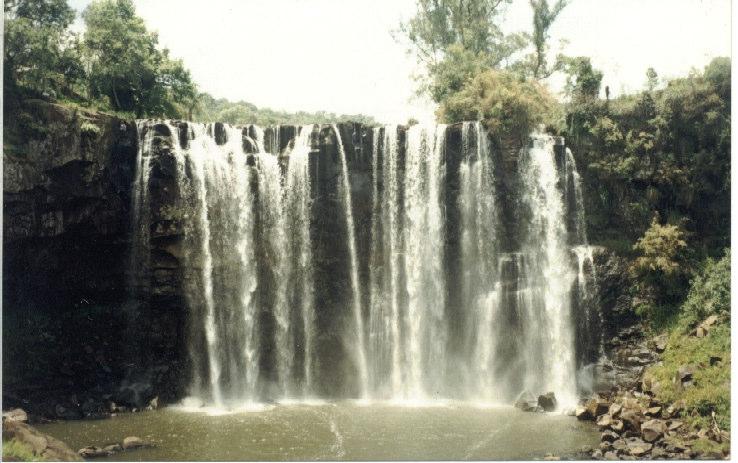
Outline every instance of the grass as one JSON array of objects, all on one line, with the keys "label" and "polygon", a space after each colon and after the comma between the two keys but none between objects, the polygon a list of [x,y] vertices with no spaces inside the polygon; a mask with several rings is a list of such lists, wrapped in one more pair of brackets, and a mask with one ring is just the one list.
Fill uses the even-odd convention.
[{"label": "grass", "polygon": [[2,457],[3,461],[43,461],[35,455],[27,445],[15,439],[6,440],[4,439],[2,443]]},{"label": "grass", "polygon": [[[657,397],[664,402],[671,403],[681,400],[684,404],[683,419],[694,428],[704,428],[712,426],[712,411],[720,429],[730,431],[730,369],[731,365],[730,344],[730,325],[723,322],[713,327],[707,336],[700,338],[686,334],[676,328],[671,332],[667,348],[662,357],[662,364],[649,368],[648,372],[660,383]],[[689,364],[694,365],[693,386],[686,388],[678,388],[673,380],[679,368]],[[718,357],[722,360],[710,364],[710,357]]]}]

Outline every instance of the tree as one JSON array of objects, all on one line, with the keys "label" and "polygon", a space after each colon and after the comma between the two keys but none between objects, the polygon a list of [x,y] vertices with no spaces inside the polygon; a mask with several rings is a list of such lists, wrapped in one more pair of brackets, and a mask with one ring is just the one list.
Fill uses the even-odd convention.
[{"label": "tree", "polygon": [[553,8],[549,8],[548,0],[529,0],[533,11],[533,27],[534,25],[532,40],[535,51],[533,68],[532,73],[534,78],[538,79],[550,76],[559,66],[548,69],[546,55],[549,36],[548,32],[555,19],[568,4],[568,0],[559,0],[554,4]]},{"label": "tree", "polygon": [[4,5],[5,20],[4,47],[4,81],[7,94],[14,96],[17,89],[22,88],[40,96],[55,97],[58,93],[71,94],[74,86],[84,75],[80,59],[78,43],[75,36],[66,30],[74,19],[74,12],[67,4],[65,0],[5,0]]},{"label": "tree", "polygon": [[651,92],[655,89],[658,84],[658,75],[654,69],[655,68],[649,67],[646,73],[647,79],[647,83],[646,87],[649,92]]},{"label": "tree", "polygon": [[512,0],[417,0],[417,14],[406,23],[401,24],[401,30],[413,45],[418,59],[426,65],[435,64],[442,58],[450,46],[456,44],[475,54],[482,53],[488,54],[492,63],[496,65],[514,52],[497,23],[505,5]]},{"label": "tree", "polygon": [[113,109],[133,112],[139,117],[149,115],[183,116],[197,94],[189,73],[180,61],[169,59],[167,50],[159,51],[157,35],[147,31],[142,19],[137,16],[132,0],[100,0],[90,4],[82,14],[86,27],[84,43],[89,65],[91,96],[96,97],[107,97]]},{"label": "tree", "polygon": [[417,14],[406,23],[402,24],[400,30],[409,41],[418,61],[425,66],[427,74],[420,77],[420,92],[428,92],[435,102],[441,102],[480,72],[487,69],[504,67],[512,56],[526,46],[527,40],[524,34],[504,34],[499,25],[504,8],[512,0],[417,0]]}]

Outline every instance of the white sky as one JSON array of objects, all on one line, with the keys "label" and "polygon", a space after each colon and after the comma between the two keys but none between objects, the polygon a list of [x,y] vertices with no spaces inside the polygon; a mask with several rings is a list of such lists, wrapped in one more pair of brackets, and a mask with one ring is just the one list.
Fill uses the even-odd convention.
[{"label": "white sky", "polygon": [[[248,101],[261,107],[290,110],[325,111],[348,114],[365,113],[383,122],[404,122],[411,116],[422,120],[432,117],[432,105],[413,99],[415,84],[411,77],[416,67],[414,58],[405,53],[406,47],[394,41],[390,32],[414,13],[415,0],[212,0],[205,1],[161,0],[134,0],[149,29],[158,31],[160,43],[170,49],[172,56],[182,58],[202,90],[218,97]],[[653,66],[661,78],[685,75],[693,67],[701,68],[716,56],[731,56],[731,0],[572,0],[551,29],[551,44],[556,52],[560,40],[565,39],[564,54],[590,56],[595,66],[604,72],[603,86],[609,84],[612,95],[643,88],[646,68]],[[532,30],[529,0],[514,0],[507,13],[504,27],[507,32]],[[69,0],[72,6],[80,12],[90,0]],[[551,86],[557,91],[562,83],[552,79]]]}]

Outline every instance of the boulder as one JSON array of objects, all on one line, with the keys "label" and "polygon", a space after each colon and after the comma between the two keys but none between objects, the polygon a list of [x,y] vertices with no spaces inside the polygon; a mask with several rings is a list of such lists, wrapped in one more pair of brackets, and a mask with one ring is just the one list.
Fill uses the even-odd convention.
[{"label": "boulder", "polygon": [[601,428],[608,428],[610,427],[612,423],[612,419],[610,415],[605,414],[598,417],[596,424]]},{"label": "boulder", "polygon": [[51,436],[42,433],[24,422],[5,419],[2,424],[2,430],[3,440],[14,440],[26,446],[39,460],[60,461],[81,461],[80,456],[65,444]]},{"label": "boulder", "polygon": [[610,405],[606,400],[599,398],[593,398],[586,402],[586,407],[591,415],[595,418],[603,414],[607,413]]},{"label": "boulder", "polygon": [[129,436],[124,439],[122,443],[122,447],[124,450],[128,450],[150,446],[151,445],[144,441],[140,438],[135,436]]},{"label": "boulder", "polygon": [[591,420],[595,418],[591,415],[591,414],[586,406],[581,405],[576,407],[575,412],[575,416],[580,420]]},{"label": "boulder", "polygon": [[657,419],[653,419],[645,422],[641,425],[641,434],[643,438],[646,442],[653,442],[657,440],[664,435],[667,429],[666,423],[662,420]]},{"label": "boulder", "polygon": [[677,372],[676,379],[683,384],[684,383],[692,381],[695,370],[695,367],[692,365],[684,365],[679,368]]},{"label": "boulder", "polygon": [[623,431],[624,429],[624,424],[621,420],[613,419],[611,422],[610,427],[613,431],[618,432],[618,433]]},{"label": "boulder", "polygon": [[683,422],[679,420],[673,420],[669,423],[668,428],[669,431],[674,431],[682,427],[683,426]]},{"label": "boulder", "polygon": [[642,416],[639,412],[629,409],[621,412],[620,417],[624,424],[625,429],[630,430],[637,432],[640,432],[640,427],[643,420]]},{"label": "boulder", "polygon": [[554,392],[550,392],[539,396],[537,403],[544,411],[549,412],[555,411],[557,406],[557,401]]},{"label": "boulder", "polygon": [[664,352],[667,346],[668,342],[668,337],[665,335],[661,335],[654,338],[653,343],[654,349],[659,353]]},{"label": "boulder", "polygon": [[614,403],[612,404],[611,404],[608,410],[608,413],[613,417],[617,417],[619,413],[620,413],[622,409],[622,405],[618,403]]},{"label": "boulder", "polygon": [[649,443],[645,442],[641,439],[636,437],[626,438],[626,442],[627,448],[630,454],[637,457],[641,456],[647,453],[652,449],[653,445]]},{"label": "boulder", "polygon": [[624,439],[618,439],[612,442],[612,446],[615,450],[620,451],[627,449],[627,445]]},{"label": "boulder", "polygon": [[19,408],[15,408],[7,411],[2,414],[3,420],[7,420],[23,422],[28,422],[28,415],[24,410]]}]

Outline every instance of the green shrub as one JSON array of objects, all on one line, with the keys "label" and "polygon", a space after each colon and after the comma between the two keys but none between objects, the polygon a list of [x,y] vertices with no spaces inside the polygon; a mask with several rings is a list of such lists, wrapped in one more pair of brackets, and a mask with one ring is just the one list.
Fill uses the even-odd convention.
[{"label": "green shrub", "polygon": [[710,315],[717,315],[729,321],[730,317],[730,249],[725,249],[725,255],[719,260],[708,258],[699,274],[692,280],[689,292],[681,311],[679,325],[683,331],[689,330]]}]

